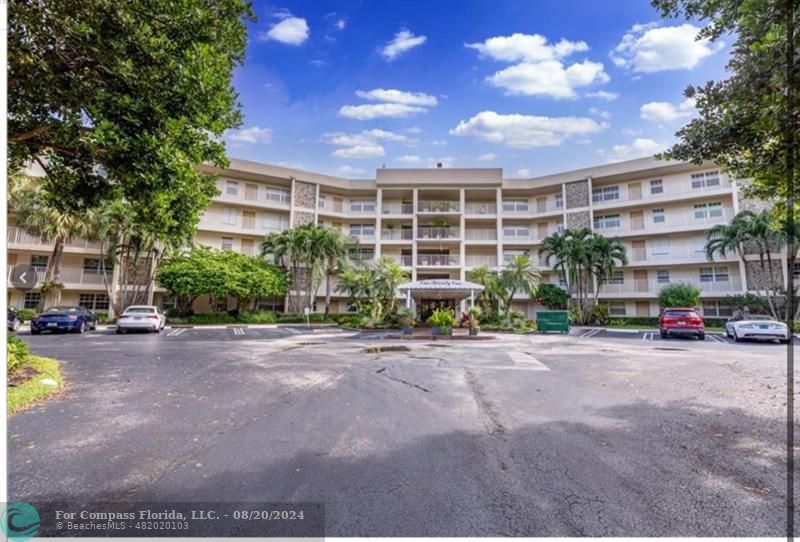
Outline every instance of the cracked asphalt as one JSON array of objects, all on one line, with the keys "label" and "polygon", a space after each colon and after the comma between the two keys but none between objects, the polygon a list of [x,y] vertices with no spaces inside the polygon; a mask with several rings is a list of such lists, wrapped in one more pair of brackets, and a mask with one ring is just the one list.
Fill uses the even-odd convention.
[{"label": "cracked asphalt", "polygon": [[328,536],[783,536],[785,532],[785,347],[768,344],[726,344],[677,340],[652,342],[569,336],[502,336],[495,341],[459,342],[384,341],[362,334],[247,329],[246,336],[223,330],[190,330],[177,335],[23,336],[36,354],[61,358],[69,389],[59,397],[13,417],[9,423],[9,495],[12,501],[184,501],[325,502]]}]

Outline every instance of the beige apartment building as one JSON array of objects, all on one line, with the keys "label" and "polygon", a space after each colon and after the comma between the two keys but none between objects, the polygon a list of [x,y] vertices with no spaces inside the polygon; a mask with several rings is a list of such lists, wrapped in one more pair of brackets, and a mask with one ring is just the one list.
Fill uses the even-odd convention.
[{"label": "beige apartment building", "polygon": [[[537,256],[542,239],[563,228],[589,227],[602,234],[623,239],[630,263],[616,271],[599,292],[613,316],[654,316],[658,314],[657,295],[660,288],[672,282],[691,282],[702,290],[702,312],[707,316],[727,316],[730,312],[724,297],[747,290],[747,276],[753,269],[734,255],[709,263],[704,254],[705,232],[713,225],[729,221],[747,202],[741,199],[737,184],[711,164],[697,165],[646,158],[528,179],[504,178],[501,168],[462,169],[450,168],[405,169],[379,168],[374,179],[352,180],[242,160],[232,159],[229,168],[217,172],[219,191],[198,225],[196,240],[199,244],[256,255],[264,235],[309,222],[343,230],[359,242],[351,257],[369,260],[389,255],[408,270],[412,280],[439,279],[468,280],[470,270],[480,265],[500,269],[510,257],[528,253],[538,264],[544,282],[559,284],[562,279]],[[62,277],[64,303],[80,303],[98,311],[108,308],[105,281],[99,270],[99,245],[75,239],[65,249]],[[10,281],[14,266],[29,265],[43,272],[52,246],[12,225],[8,228],[9,302],[11,306],[34,308],[40,299],[36,287],[20,291]],[[538,308],[533,301],[520,297],[514,306],[531,317]],[[162,288],[152,288],[153,302],[168,306],[170,302]],[[346,298],[334,291],[334,311],[347,311]],[[284,300],[264,300],[262,307],[280,310]],[[207,299],[196,302],[196,311],[212,310]],[[324,284],[319,293],[318,306],[321,310]],[[112,271],[107,279],[117,280]]]}]

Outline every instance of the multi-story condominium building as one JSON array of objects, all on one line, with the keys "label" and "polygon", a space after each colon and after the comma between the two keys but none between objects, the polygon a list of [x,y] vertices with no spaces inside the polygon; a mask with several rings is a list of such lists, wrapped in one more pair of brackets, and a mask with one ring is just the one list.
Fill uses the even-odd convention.
[{"label": "multi-story condominium building", "polygon": [[[470,270],[480,265],[500,269],[509,258],[528,253],[539,265],[543,281],[563,285],[563,280],[537,254],[544,238],[561,229],[588,227],[607,236],[621,237],[627,249],[629,264],[620,268],[601,286],[600,297],[613,316],[657,316],[657,293],[663,285],[676,281],[695,283],[702,291],[702,310],[706,316],[724,316],[730,312],[724,297],[745,291],[751,268],[733,254],[709,263],[704,252],[705,232],[713,225],[729,221],[745,204],[736,184],[712,164],[697,165],[646,158],[527,179],[505,178],[500,168],[472,169],[439,168],[417,169],[378,169],[373,180],[352,180],[236,159],[223,171],[202,167],[219,175],[219,192],[199,223],[196,240],[199,244],[256,255],[261,241],[267,234],[309,222],[340,229],[359,242],[351,257],[370,260],[388,255],[409,271],[412,280],[437,279],[468,280]],[[79,303],[100,311],[108,306],[97,244],[75,239],[65,249],[62,275],[64,303]],[[12,225],[8,228],[9,278],[15,265],[45,266],[52,246]],[[20,307],[35,307],[40,297],[35,287],[22,291],[9,282],[9,304]],[[537,308],[533,301],[521,297],[513,302],[516,308],[531,316]],[[333,311],[347,311],[346,297],[333,291]],[[155,286],[151,294],[155,303],[170,304],[165,291]],[[210,310],[209,300],[199,299],[194,308],[198,311]],[[284,300],[264,300],[265,308],[280,308]],[[323,284],[318,302],[322,307]]]}]

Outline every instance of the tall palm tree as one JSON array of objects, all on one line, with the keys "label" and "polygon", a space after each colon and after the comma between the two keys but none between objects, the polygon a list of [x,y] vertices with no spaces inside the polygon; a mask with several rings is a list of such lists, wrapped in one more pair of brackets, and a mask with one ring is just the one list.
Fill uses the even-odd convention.
[{"label": "tall palm tree", "polygon": [[567,279],[567,274],[566,270],[567,262],[568,229],[563,232],[556,232],[544,239],[538,252],[539,256],[543,258],[546,265],[550,267]]},{"label": "tall palm tree", "polygon": [[590,240],[590,250],[593,279],[592,281],[594,290],[594,304],[597,304],[600,289],[598,284],[612,275],[615,267],[625,265],[629,262],[628,261],[625,247],[619,238],[609,238],[599,234],[594,234]]},{"label": "tall palm tree", "polygon": [[377,287],[380,297],[383,301],[383,305],[387,310],[387,314],[393,314],[396,307],[398,287],[409,280],[409,274],[392,258],[388,256],[382,256],[375,265],[376,271]]},{"label": "tall palm tree", "polygon": [[540,278],[540,274],[532,260],[528,255],[518,255],[506,264],[500,275],[499,281],[503,291],[503,301],[506,317],[510,314],[513,298],[516,293],[521,292],[525,293],[529,295],[533,295],[539,283]]},{"label": "tall palm tree", "polygon": [[325,315],[328,316],[330,307],[332,291],[331,282],[331,277],[343,268],[346,264],[349,251],[353,244],[345,234],[340,229],[330,228],[326,228],[318,248],[324,261],[325,287]]},{"label": "tall palm tree", "polygon": [[98,239],[97,232],[98,210],[91,210],[78,212],[53,206],[38,183],[29,177],[21,174],[16,174],[9,177],[9,192],[8,197],[9,209],[14,215],[16,224],[30,234],[39,236],[54,244],[45,272],[42,288],[48,299],[42,302],[48,306],[58,305],[61,300],[61,264],[65,242],[72,238],[79,238],[92,241]]},{"label": "tall palm tree", "polygon": [[486,266],[479,266],[472,269],[469,275],[469,280],[485,287],[478,296],[476,301],[481,309],[485,319],[489,319],[493,316],[499,315],[500,305],[500,301],[502,293],[498,273]]}]

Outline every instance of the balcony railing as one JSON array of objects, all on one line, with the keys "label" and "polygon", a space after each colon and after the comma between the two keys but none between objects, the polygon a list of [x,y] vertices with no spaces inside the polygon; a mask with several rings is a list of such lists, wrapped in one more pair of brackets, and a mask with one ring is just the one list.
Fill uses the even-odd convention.
[{"label": "balcony railing", "polygon": [[496,267],[498,260],[496,255],[465,255],[466,267],[477,267],[479,266]]},{"label": "balcony railing", "polygon": [[385,241],[401,241],[405,240],[410,241],[413,239],[413,229],[389,229],[383,228],[381,234],[381,239]]},{"label": "balcony railing", "polygon": [[693,227],[704,228],[708,226],[727,222],[734,217],[731,209],[724,209],[721,215],[717,216],[696,217],[693,212],[665,212],[663,222],[653,222],[652,213],[647,210],[642,218],[631,218],[627,216],[620,216],[619,225],[610,227],[596,224],[595,229],[600,232],[613,234],[635,232],[656,232],[672,228]]},{"label": "balcony railing", "polygon": [[503,240],[507,242],[529,242],[535,239],[533,232],[529,232],[525,233],[513,233],[503,232]]},{"label": "balcony railing", "polygon": [[[651,248],[628,248],[629,259],[633,262],[641,263],[642,262],[664,262],[664,264],[696,261],[701,262],[708,261],[704,249],[698,250],[691,246],[681,245],[683,246],[672,246],[665,249]],[[725,258],[715,257],[715,259],[722,260],[727,260],[736,259],[736,254],[730,251]]]},{"label": "balcony railing", "polygon": [[458,213],[460,206],[458,201],[419,201],[417,208],[418,212],[423,213]]},{"label": "balcony railing", "polygon": [[[16,226],[10,226],[7,232],[7,239],[8,245],[46,247],[51,250],[54,245],[54,241],[44,239],[38,236],[33,235]],[[90,241],[83,239],[68,239],[65,243],[65,248],[70,249],[78,249],[99,250],[101,245],[100,241]]]},{"label": "balcony railing", "polygon": [[417,228],[417,238],[421,240],[431,240],[454,239],[458,239],[460,234],[460,229],[455,227],[446,227],[425,226]]},{"label": "balcony railing", "polygon": [[399,264],[404,267],[413,267],[413,255],[398,255],[388,255]]},{"label": "balcony railing", "polygon": [[496,203],[488,202],[469,202],[465,204],[465,210],[466,214],[471,215],[495,215],[497,212],[497,207]]},{"label": "balcony railing", "polygon": [[366,233],[359,234],[355,233],[350,233],[348,237],[352,240],[360,242],[374,242],[376,238],[374,233],[370,234]]},{"label": "balcony railing", "polygon": [[702,293],[734,293],[741,292],[742,288],[741,280],[737,277],[732,277],[725,280],[720,280],[705,282],[698,279],[688,280],[684,280],[676,279],[662,282],[657,279],[632,279],[626,280],[622,283],[612,284],[604,284],[600,286],[600,293],[605,294],[624,294],[647,293],[657,294],[665,285],[680,282],[688,283],[698,287]]},{"label": "balcony railing", "polygon": [[648,179],[641,182],[641,192],[630,191],[627,183],[619,184],[619,198],[592,202],[594,207],[612,207],[620,202],[641,201],[656,201],[683,196],[697,195],[698,197],[730,190],[731,185],[728,179],[722,176],[718,185],[693,188],[691,179],[680,180],[672,179],[662,182],[660,192],[653,193]]},{"label": "balcony railing", "polygon": [[[109,283],[111,283],[113,270],[106,270],[105,273],[97,270],[69,267],[61,267],[59,281],[63,284],[104,285],[104,276]],[[46,270],[45,268],[34,268],[36,279],[35,287],[41,286],[42,282],[44,281]],[[14,266],[7,266],[7,280],[11,280]]]},{"label": "balcony railing", "polygon": [[382,214],[401,215],[413,215],[414,208],[413,203],[383,203],[382,208]]},{"label": "balcony railing", "polygon": [[496,228],[486,228],[484,229],[465,229],[465,239],[471,241],[497,241],[497,232]]},{"label": "balcony railing", "polygon": [[327,198],[320,198],[318,204],[319,209],[332,212],[341,213],[344,211],[344,206],[342,200],[331,200]]},{"label": "balcony railing", "polygon": [[458,255],[444,254],[417,254],[417,266],[428,266],[432,267],[441,266],[459,266],[459,259]]}]

